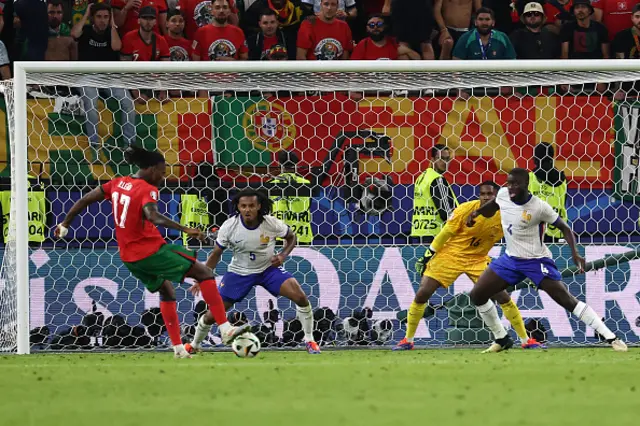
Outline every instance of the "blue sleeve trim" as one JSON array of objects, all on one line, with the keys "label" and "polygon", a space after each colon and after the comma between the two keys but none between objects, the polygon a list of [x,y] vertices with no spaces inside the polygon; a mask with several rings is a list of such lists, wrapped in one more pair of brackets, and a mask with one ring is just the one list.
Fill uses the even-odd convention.
[{"label": "blue sleeve trim", "polygon": [[217,241],[216,240],[216,245],[223,250],[227,249],[226,248],[226,247],[222,245]]},{"label": "blue sleeve trim", "polygon": [[556,226],[557,228],[557,225],[561,219],[560,215],[558,215],[558,217],[552,224],[552,226]]}]

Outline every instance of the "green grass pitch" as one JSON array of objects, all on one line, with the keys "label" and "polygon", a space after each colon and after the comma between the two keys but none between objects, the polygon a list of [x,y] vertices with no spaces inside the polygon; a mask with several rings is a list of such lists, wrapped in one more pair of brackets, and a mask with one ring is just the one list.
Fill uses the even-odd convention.
[{"label": "green grass pitch", "polygon": [[632,349],[627,353],[617,353],[605,348],[589,349],[553,349],[545,352],[515,350],[498,354],[480,354],[478,350],[420,350],[398,353],[387,351],[325,351],[322,355],[312,356],[302,352],[262,352],[256,359],[240,359],[229,353],[207,353],[190,360],[174,360],[171,353],[143,353],[0,356],[0,424],[9,426],[194,425],[351,425],[545,425],[616,426],[640,424],[640,349]]}]

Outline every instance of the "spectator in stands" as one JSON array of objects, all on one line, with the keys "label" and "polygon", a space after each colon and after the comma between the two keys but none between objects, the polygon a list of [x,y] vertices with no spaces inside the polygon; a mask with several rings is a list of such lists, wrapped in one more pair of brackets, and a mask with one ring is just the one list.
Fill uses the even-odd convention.
[{"label": "spectator in stands", "polygon": [[[157,20],[158,12],[154,7],[150,6],[141,7],[139,11],[138,25],[139,29],[128,32],[124,37],[122,41],[121,60],[128,61],[170,61],[170,53],[168,45],[164,38],[156,33]],[[155,96],[158,100],[163,101],[167,99],[167,91],[162,90],[155,93],[143,90],[133,90],[132,93],[136,103],[145,103],[151,98]]]},{"label": "spectator in stands", "polygon": [[158,11],[158,15],[156,19],[156,25],[153,30],[157,33],[163,35],[167,32],[166,23],[168,7],[165,0],[111,0],[111,7],[112,5],[116,25],[120,28],[120,32],[123,36],[130,32],[139,28],[139,23],[140,11],[145,7],[152,7]]},{"label": "spectator in stands", "polygon": [[[185,20],[185,37],[190,40],[193,40],[198,29],[213,22],[213,11],[212,2],[209,0],[179,0],[177,8],[181,11]],[[238,25],[238,11],[235,4],[235,0],[230,0],[229,5],[230,9],[230,13],[228,18],[228,22],[233,25]]]},{"label": "spectator in stands", "polygon": [[10,63],[9,55],[5,46],[4,42],[0,41],[0,80],[7,80],[11,78],[11,74]]},{"label": "spectator in stands", "polygon": [[630,28],[619,31],[615,37],[612,44],[615,58],[620,59],[640,59],[640,4],[636,4],[633,8],[630,20],[632,24]]},{"label": "spectator in stands", "polygon": [[352,60],[376,60],[383,59],[394,60],[398,59],[398,46],[394,39],[387,34],[387,27],[383,15],[379,14],[374,14],[369,19],[367,23],[367,37],[359,42],[355,48],[351,57]]},{"label": "spectator in stands", "polygon": [[321,11],[317,16],[310,16],[302,24],[298,33],[296,58],[299,60],[330,60],[349,59],[353,46],[352,34],[348,25],[342,20],[337,19],[337,14],[338,0],[322,0]]},{"label": "spectator in stands", "polygon": [[544,6],[547,28],[555,33],[559,34],[562,27],[565,23],[576,21],[573,12],[573,0],[545,0]]},{"label": "spectator in stands", "polygon": [[[274,10],[266,8],[262,13],[259,20],[260,32],[248,38],[249,59],[254,60],[295,59],[296,48],[294,43],[290,43],[286,38],[283,31],[279,27],[277,15]],[[280,57],[284,54],[284,58]]]},{"label": "spectator in stands", "polygon": [[[613,51],[616,59],[640,59],[640,4],[636,4],[633,8],[631,17],[632,27],[621,31],[617,33],[613,41]],[[634,97],[638,97],[640,90],[640,82],[625,82],[621,84],[620,88],[615,94],[615,100],[624,100],[628,93]]]},{"label": "spectator in stands", "polygon": [[576,20],[564,24],[561,30],[562,52],[561,59],[609,59],[609,50],[608,31],[602,24],[591,19],[594,9],[589,0],[573,0],[573,10]]},{"label": "spectator in stands", "polygon": [[169,10],[167,17],[167,33],[164,37],[169,47],[170,53],[171,61],[189,61],[192,53],[192,42],[183,36],[185,25],[185,20],[180,9]]},{"label": "spectator in stands", "polygon": [[[357,16],[357,9],[355,0],[338,0],[338,10],[336,16],[338,19],[347,20],[354,20]],[[302,0],[302,8],[306,15],[316,15],[320,13],[321,7],[321,0]]]},{"label": "spectator in stands", "polygon": [[610,42],[622,30],[630,28],[632,23],[630,18],[633,13],[634,6],[640,3],[640,0],[592,0],[592,5],[594,8],[593,20],[603,23],[608,30]]},{"label": "spectator in stands", "polygon": [[241,26],[246,33],[248,37],[252,37],[253,35],[262,32],[258,23],[264,9],[272,9],[276,14],[279,25],[287,41],[286,45],[292,47],[296,45],[297,34],[303,19],[303,12],[298,2],[294,2],[291,0],[257,0],[249,7],[243,15]]},{"label": "spectator in stands", "polygon": [[543,7],[540,3],[534,2],[530,2],[525,7],[521,19],[525,27],[514,31],[510,37],[518,59],[559,59],[561,52],[561,45],[559,37],[554,32],[543,29],[546,20]]},{"label": "spectator in stands", "polygon": [[460,38],[464,34],[469,30],[472,23],[472,15],[473,11],[482,8],[482,0],[435,0],[434,7],[434,18],[439,30],[438,47],[440,51],[439,59],[450,59],[452,50],[455,44]]},{"label": "spectator in stands", "polygon": [[[429,60],[434,59],[434,53],[431,41],[434,20],[433,11],[433,5],[431,0],[392,0],[391,5],[391,24],[394,35],[400,47],[404,49],[410,49],[418,54],[422,59]],[[399,59],[411,59],[417,56],[415,55],[400,54]]]},{"label": "spectator in stands", "polygon": [[70,61],[77,60],[77,46],[74,40],[71,36],[71,31],[68,25],[62,22],[63,14],[62,0],[48,0],[47,8],[49,32],[48,45],[44,60],[51,61]]},{"label": "spectator in stands", "polygon": [[77,43],[78,51],[78,60],[83,61],[117,61],[120,57],[119,53],[122,47],[122,43],[117,28],[113,23],[113,18],[111,7],[104,3],[90,3],[86,9],[85,13],[80,21],[74,25],[71,31],[71,35]]},{"label": "spectator in stands", "polygon": [[244,60],[248,59],[248,50],[247,45],[243,31],[238,27],[228,23],[228,18],[230,14],[229,0],[216,0],[213,2],[214,18],[213,23],[200,28],[196,33],[193,44],[192,60],[197,61]]},{"label": "spectator in stands", "polygon": [[460,38],[453,51],[453,59],[480,60],[509,59],[516,59],[516,54],[510,40],[503,32],[493,29],[495,24],[493,10],[483,7],[478,9],[475,21],[475,29],[466,33]]},{"label": "spectator in stands", "polygon": [[19,37],[26,45],[22,59],[29,61],[44,61],[46,52],[48,47],[49,29],[48,24],[48,4],[41,0],[17,0],[14,5],[16,15],[19,20]]},{"label": "spectator in stands", "polygon": [[[90,3],[87,8],[81,20],[72,27],[71,34],[78,44],[78,57],[80,61],[118,61],[122,44],[117,28],[114,24],[111,7],[104,3]],[[97,107],[99,98],[106,99],[113,98],[118,104],[118,109],[121,114],[121,132],[125,145],[130,145],[135,142],[136,133],[135,128],[135,122],[136,116],[134,102],[128,90],[120,88],[98,88],[89,86],[76,89],[75,93],[79,95],[87,118],[84,123],[85,132],[88,138],[93,162],[100,163],[100,138],[98,134],[98,125],[100,119]]]}]

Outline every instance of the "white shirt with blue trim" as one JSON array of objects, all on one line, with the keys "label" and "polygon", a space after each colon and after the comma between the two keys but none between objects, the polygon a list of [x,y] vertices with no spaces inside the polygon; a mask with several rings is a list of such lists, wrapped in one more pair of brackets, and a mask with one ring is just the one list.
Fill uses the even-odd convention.
[{"label": "white shirt with blue trim", "polygon": [[551,253],[543,241],[546,224],[553,224],[558,220],[559,216],[548,203],[533,195],[527,202],[521,205],[511,201],[507,188],[501,188],[497,194],[496,201],[500,208],[501,219],[506,245],[506,254],[512,257],[526,259],[551,258]]},{"label": "white shirt with blue trim", "polygon": [[272,216],[265,216],[261,224],[254,228],[248,228],[239,214],[224,222],[218,232],[216,243],[222,249],[230,248],[233,252],[233,257],[227,271],[244,276],[261,273],[271,266],[271,258],[275,253],[276,237],[285,238],[290,231],[288,226],[282,221]]}]

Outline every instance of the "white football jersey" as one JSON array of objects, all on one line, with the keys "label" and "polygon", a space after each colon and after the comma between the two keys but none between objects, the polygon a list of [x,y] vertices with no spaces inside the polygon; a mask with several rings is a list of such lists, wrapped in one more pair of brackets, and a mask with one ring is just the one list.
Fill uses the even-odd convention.
[{"label": "white football jersey", "polygon": [[501,221],[506,242],[506,254],[513,257],[526,259],[545,258],[551,258],[551,252],[543,242],[546,224],[552,224],[560,217],[548,203],[533,195],[525,204],[519,205],[511,201],[507,188],[501,188],[497,194],[496,201],[500,207]]},{"label": "white football jersey", "polygon": [[271,258],[275,253],[276,237],[286,237],[289,232],[289,227],[282,221],[272,216],[265,216],[261,224],[256,228],[247,228],[239,214],[224,222],[218,232],[216,244],[223,249],[230,248],[233,252],[233,257],[227,271],[244,276],[254,274],[261,273],[271,265]]}]

